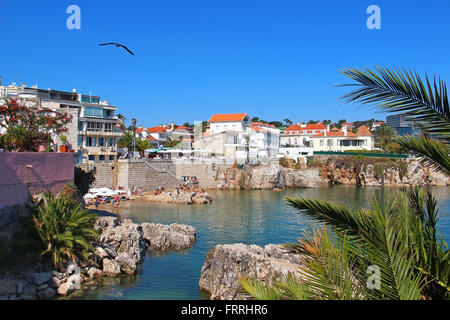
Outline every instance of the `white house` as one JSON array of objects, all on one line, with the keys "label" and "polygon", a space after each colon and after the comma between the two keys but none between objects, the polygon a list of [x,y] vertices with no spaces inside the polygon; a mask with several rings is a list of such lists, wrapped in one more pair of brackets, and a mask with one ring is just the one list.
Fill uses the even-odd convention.
[{"label": "white house", "polygon": [[356,134],[348,131],[346,125],[340,130],[335,128],[330,131],[327,131],[311,137],[312,144],[314,152],[319,151],[331,151],[340,152],[354,150],[374,150],[374,138],[366,126],[362,125],[358,130]]},{"label": "white house", "polygon": [[211,117],[209,121],[210,125],[210,134],[213,135],[225,131],[233,131],[242,132],[246,131],[246,128],[250,126],[250,122],[249,117],[247,113],[238,113],[234,114],[216,114]]}]

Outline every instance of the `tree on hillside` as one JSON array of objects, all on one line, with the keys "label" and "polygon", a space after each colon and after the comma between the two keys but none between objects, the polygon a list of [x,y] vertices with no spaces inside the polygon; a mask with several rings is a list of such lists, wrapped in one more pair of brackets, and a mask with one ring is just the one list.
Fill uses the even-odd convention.
[{"label": "tree on hillside", "polygon": [[272,121],[268,123],[271,125],[273,125],[278,128],[283,127],[283,123],[279,121]]},{"label": "tree on hillside", "polygon": [[287,118],[283,120],[286,126],[289,126],[293,124],[293,122],[289,119]]}]

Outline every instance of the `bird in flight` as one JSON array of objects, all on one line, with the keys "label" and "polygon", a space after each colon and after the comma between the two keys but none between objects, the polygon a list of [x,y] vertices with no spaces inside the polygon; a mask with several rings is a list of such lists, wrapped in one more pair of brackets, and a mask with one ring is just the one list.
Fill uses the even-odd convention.
[{"label": "bird in flight", "polygon": [[124,45],[112,42],[108,43],[99,44],[99,46],[111,45],[115,45],[117,47],[121,47],[128,51],[131,55],[134,55],[134,53],[125,46]]}]

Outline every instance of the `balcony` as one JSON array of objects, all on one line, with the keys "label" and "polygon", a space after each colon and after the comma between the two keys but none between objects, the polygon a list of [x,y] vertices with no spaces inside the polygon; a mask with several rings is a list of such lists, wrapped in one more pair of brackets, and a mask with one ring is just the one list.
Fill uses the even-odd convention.
[{"label": "balcony", "polygon": [[122,135],[122,131],[118,130],[108,131],[96,131],[84,130],[80,130],[79,133],[79,135],[90,136],[102,136],[113,137],[117,137]]}]

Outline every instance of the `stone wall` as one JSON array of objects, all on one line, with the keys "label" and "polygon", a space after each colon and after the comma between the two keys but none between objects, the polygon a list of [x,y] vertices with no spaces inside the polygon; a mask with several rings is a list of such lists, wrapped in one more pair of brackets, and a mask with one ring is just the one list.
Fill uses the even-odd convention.
[{"label": "stone wall", "polygon": [[150,191],[154,190],[156,186],[162,186],[167,189],[173,188],[179,184],[179,180],[175,174],[175,169],[173,163],[167,162],[158,162],[150,163],[143,160],[119,160],[112,163],[100,163],[78,164],[77,166],[86,171],[95,170],[95,180],[92,187],[105,187],[115,189],[119,186],[123,187],[127,190],[133,187],[142,188],[143,191]]},{"label": "stone wall", "polygon": [[33,195],[48,191],[54,194],[58,194],[68,182],[73,182],[74,176],[74,153],[48,153],[26,152],[0,152],[0,241],[5,241],[6,243],[16,235],[22,232],[19,218],[24,217],[29,217],[31,211],[26,208]]}]

